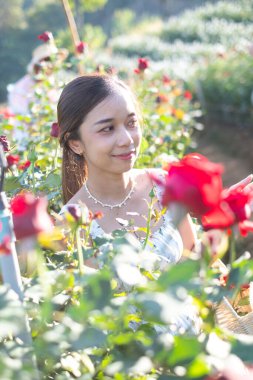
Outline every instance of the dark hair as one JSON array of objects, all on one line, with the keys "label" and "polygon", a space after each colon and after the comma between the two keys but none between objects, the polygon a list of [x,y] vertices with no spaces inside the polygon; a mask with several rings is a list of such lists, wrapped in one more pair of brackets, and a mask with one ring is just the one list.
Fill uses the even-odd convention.
[{"label": "dark hair", "polygon": [[115,92],[116,88],[119,86],[131,92],[127,85],[115,77],[108,75],[93,74],[86,75],[76,78],[66,85],[61,94],[57,107],[58,123],[60,130],[60,143],[63,149],[62,166],[62,183],[63,199],[64,203],[68,202],[76,192],[80,189],[87,177],[87,166],[84,157],[77,154],[72,151],[69,146],[68,141],[72,139],[79,140],[79,128],[85,119],[88,113],[108,96]]}]

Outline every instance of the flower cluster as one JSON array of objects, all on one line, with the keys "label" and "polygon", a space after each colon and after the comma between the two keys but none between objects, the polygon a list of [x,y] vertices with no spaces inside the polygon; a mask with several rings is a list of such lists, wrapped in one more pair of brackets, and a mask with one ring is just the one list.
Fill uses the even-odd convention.
[{"label": "flower cluster", "polygon": [[197,153],[193,153],[185,156],[182,160],[170,164],[167,170],[167,175],[163,184],[160,179],[154,178],[164,189],[162,202],[164,206],[168,206],[169,203],[176,202],[185,206],[190,213],[201,219],[203,226],[206,230],[215,228],[220,229],[225,229],[237,223],[241,232],[244,236],[249,231],[253,231],[253,223],[249,219],[251,215],[251,209],[250,204],[253,199],[253,188],[249,186],[239,185],[230,189],[223,189],[221,174],[224,168],[221,165],[211,162],[205,157]]}]

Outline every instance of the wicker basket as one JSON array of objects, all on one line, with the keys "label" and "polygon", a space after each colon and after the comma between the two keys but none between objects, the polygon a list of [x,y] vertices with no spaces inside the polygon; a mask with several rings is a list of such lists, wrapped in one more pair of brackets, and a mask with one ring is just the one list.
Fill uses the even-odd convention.
[{"label": "wicker basket", "polygon": [[[246,296],[249,297],[249,304],[247,307],[247,314],[241,316],[235,311],[234,307],[238,310],[240,310],[240,306],[236,308],[236,305],[232,306],[228,299],[224,297],[222,301],[218,306],[215,311],[216,319],[218,325],[233,332],[237,334],[244,334],[253,335],[253,282],[251,282],[248,290]],[[237,306],[239,304],[238,299],[236,301]],[[245,292],[241,295],[245,297]]]},{"label": "wicker basket", "polygon": [[226,329],[238,334],[244,334],[253,335],[253,313],[252,311],[247,314],[243,316],[239,316],[232,306],[228,300],[224,296],[223,300],[216,309],[216,320],[219,326]]}]

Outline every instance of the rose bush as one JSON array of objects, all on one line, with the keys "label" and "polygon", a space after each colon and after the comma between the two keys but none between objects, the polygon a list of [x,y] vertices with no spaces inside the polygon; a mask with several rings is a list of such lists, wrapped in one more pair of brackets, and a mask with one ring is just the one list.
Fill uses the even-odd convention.
[{"label": "rose bush", "polygon": [[200,218],[204,229],[225,229],[237,224],[244,235],[249,231],[253,231],[253,222],[249,220],[251,215],[251,205],[253,198],[253,186],[237,186],[230,189],[223,189],[221,174],[223,170],[222,166],[211,162],[207,158],[195,153],[184,156],[180,161],[171,163],[167,169],[167,174],[164,182],[153,176],[153,178],[163,189],[162,201],[163,205],[168,207],[171,203],[175,202],[183,205],[191,213],[196,217]]},{"label": "rose bush", "polygon": [[[16,115],[15,119],[28,134],[24,143],[26,149],[21,149],[13,140],[13,130],[10,119],[3,118],[1,126],[4,134],[9,138],[11,150],[8,154],[20,156],[20,165],[12,165],[6,172],[5,189],[10,199],[17,239],[40,233],[37,249],[37,270],[24,277],[24,289],[27,312],[33,340],[32,347],[27,348],[16,337],[22,330],[20,307],[4,284],[0,286],[0,338],[0,376],[4,379],[20,379],[33,380],[37,378],[60,380],[70,379],[133,380],[194,379],[203,380],[215,373],[225,371],[225,361],[232,354],[244,362],[252,363],[251,353],[253,346],[251,339],[245,340],[217,326],[213,309],[225,296],[233,300],[242,284],[248,284],[253,278],[253,264],[245,255],[230,264],[226,279],[221,286],[219,269],[212,267],[213,257],[211,242],[205,244],[204,254],[200,256],[198,252],[190,253],[188,258],[162,273],[157,269],[152,251],[144,252],[139,242],[124,231],[116,231],[110,236],[95,239],[91,245],[88,238],[91,221],[102,214],[91,215],[87,208],[70,207],[59,217],[58,212],[62,206],[60,190],[60,157],[57,138],[57,128],[51,126],[55,121],[55,104],[49,101],[48,94],[52,89],[60,92],[62,81],[57,82],[56,75],[50,81],[44,77],[36,89],[37,99],[30,107],[30,115],[25,118]],[[165,156],[183,157],[191,148],[191,135],[201,113],[198,105],[193,103],[183,82],[178,82],[161,72],[153,72],[150,64],[150,70],[145,70],[139,75],[132,73],[131,80],[143,105],[144,120],[148,128],[144,129],[144,137],[138,163],[139,167],[161,166]],[[191,210],[200,215],[216,210],[226,203],[234,223],[249,222],[247,208],[252,196],[242,190],[242,201],[238,192],[223,193],[221,178],[222,166],[210,162],[204,157],[195,154],[184,157],[181,161],[171,163],[164,184],[165,191],[164,202],[181,201]],[[175,316],[184,310],[188,301],[192,302],[202,320],[201,332],[195,336],[183,331],[175,331]],[[51,219],[47,213],[47,201],[38,197],[42,192],[48,200],[48,209],[57,221],[64,223],[52,231],[45,231],[51,224]],[[31,361],[27,360],[27,349],[32,349],[36,359],[38,371],[34,371]],[[95,70],[99,62],[87,61],[87,70]],[[96,269],[84,265],[96,257]],[[216,250],[225,250],[223,242],[214,246]],[[73,60],[67,64],[77,65],[80,61]],[[9,241],[3,241],[4,249],[8,248]],[[33,195],[26,192],[19,194],[21,190],[30,190]],[[55,74],[63,67],[55,67]]]}]

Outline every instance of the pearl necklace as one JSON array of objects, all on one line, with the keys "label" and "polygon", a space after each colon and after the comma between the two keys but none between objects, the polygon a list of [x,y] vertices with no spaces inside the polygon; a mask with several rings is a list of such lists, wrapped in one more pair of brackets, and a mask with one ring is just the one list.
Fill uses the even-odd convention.
[{"label": "pearl necklace", "polygon": [[99,204],[103,207],[107,207],[111,209],[111,210],[115,208],[121,208],[122,206],[126,205],[126,203],[131,197],[135,189],[135,184],[134,182],[129,192],[122,202],[121,202],[117,204],[109,205],[111,204],[104,203],[93,196],[90,192],[87,186],[86,182],[84,182],[84,187],[86,191],[88,194],[88,198],[94,199],[92,200],[97,204]]}]

